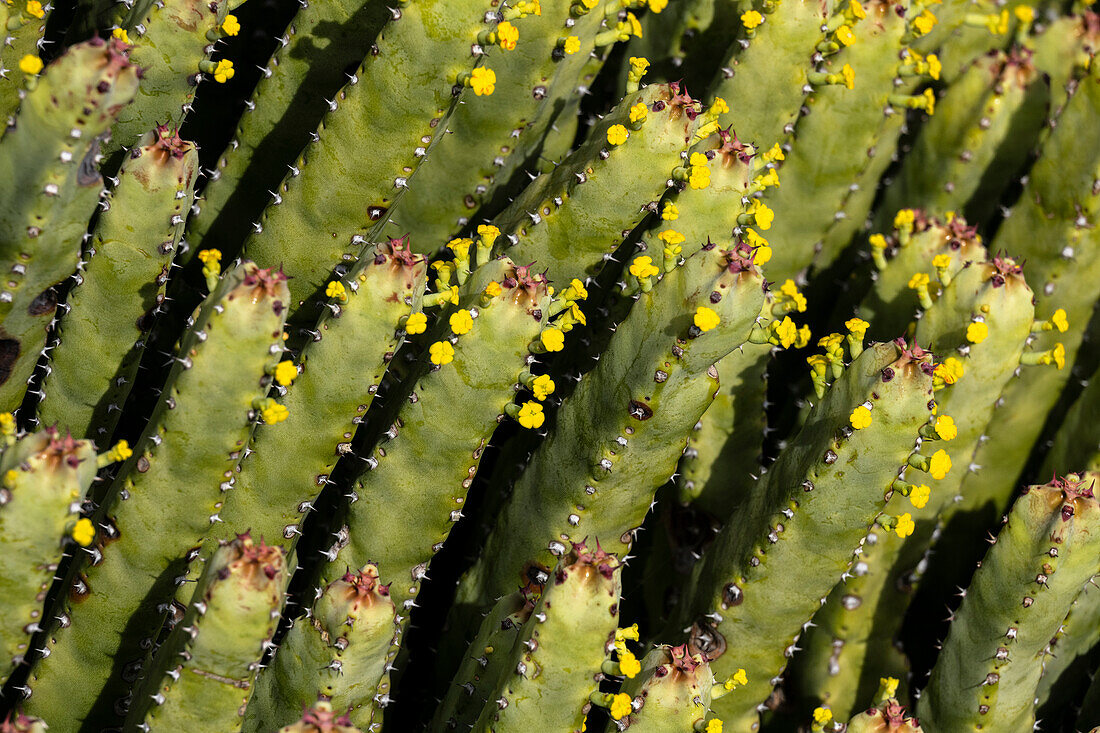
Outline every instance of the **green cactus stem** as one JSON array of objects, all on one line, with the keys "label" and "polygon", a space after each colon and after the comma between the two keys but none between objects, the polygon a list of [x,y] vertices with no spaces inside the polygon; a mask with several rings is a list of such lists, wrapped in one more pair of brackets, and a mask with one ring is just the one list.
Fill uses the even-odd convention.
[{"label": "green cactus stem", "polygon": [[164,126],[145,135],[127,155],[114,187],[103,201],[106,208],[99,217],[77,281],[66,298],[58,343],[52,347],[48,373],[43,383],[37,419],[44,424],[63,424],[74,433],[104,445],[111,437],[134,382],[146,338],[163,304],[172,259],[183,232],[183,223],[192,203],[198,164],[197,148]]},{"label": "green cactus stem", "polygon": [[184,617],[157,651],[143,680],[138,683],[128,714],[127,728],[153,731],[191,729],[240,730],[245,703],[252,694],[252,684],[264,652],[271,643],[283,601],[287,570],[283,551],[243,535],[220,547],[206,563]]},{"label": "green cactus stem", "polygon": [[1028,487],[1018,499],[967,590],[928,683],[919,700],[918,712],[932,730],[952,730],[967,727],[1012,731],[1032,731],[1035,721],[1035,693],[1043,667],[1037,660],[1056,633],[1075,597],[1100,569],[1097,559],[1100,555],[1100,506],[1092,491],[1098,477],[1094,474],[1072,474],[1045,485]]},{"label": "green cactus stem", "polygon": [[48,67],[42,77],[33,81],[13,126],[4,135],[0,145],[0,266],[7,274],[0,288],[0,409],[11,410],[19,406],[56,309],[57,295],[53,287],[73,273],[80,259],[80,242],[101,193],[103,181],[96,168],[100,145],[115,118],[138,90],[138,69],[128,58],[128,46],[119,41],[94,39],[71,48]]},{"label": "green cactus stem", "polygon": [[33,670],[27,707],[58,725],[76,727],[82,718],[92,725],[123,715],[124,705],[115,705],[142,668],[143,640],[156,634],[179,577],[183,577],[194,548],[215,521],[257,419],[273,424],[285,418],[285,411],[267,396],[266,374],[274,370],[282,349],[282,334],[288,296],[284,275],[245,263],[226,273],[194,318],[194,325],[182,341],[169,382],[149,424],[94,519],[101,540],[95,545],[97,563],[74,566],[70,573],[76,599],[57,615],[65,614],[68,627],[50,631],[49,653]]},{"label": "green cactus stem", "polygon": [[375,730],[380,720],[380,707],[374,699],[386,693],[380,686],[385,680],[385,669],[391,660],[386,657],[394,634],[395,609],[386,586],[381,585],[376,566],[368,565],[358,572],[349,572],[323,589],[309,614],[294,623],[271,663],[261,672],[246,712],[243,730],[247,733],[273,730],[290,722],[319,695],[347,714],[354,724],[366,730]]}]

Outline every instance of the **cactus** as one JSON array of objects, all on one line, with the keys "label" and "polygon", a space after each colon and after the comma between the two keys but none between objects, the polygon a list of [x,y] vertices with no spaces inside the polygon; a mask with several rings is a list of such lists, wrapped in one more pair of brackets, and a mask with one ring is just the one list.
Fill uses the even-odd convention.
[{"label": "cactus", "polygon": [[945,730],[1087,729],[1099,725],[1095,532],[1096,396],[1098,131],[1100,20],[1091,8],[981,1],[795,0],[311,0],[6,1],[0,67],[0,439],[0,731],[513,731],[896,731]]},{"label": "cactus", "polygon": [[[1032,661],[1042,652],[1061,624],[1074,598],[1097,572],[1097,537],[1094,520],[1100,507],[1092,493],[1096,474],[1073,474],[1045,485],[1029,487],[1013,508],[966,595],[917,710],[932,728],[988,724],[1003,730],[1030,730],[1034,725],[1034,695],[1043,668]],[[1014,600],[1007,605],[1000,600],[1007,594]]]}]

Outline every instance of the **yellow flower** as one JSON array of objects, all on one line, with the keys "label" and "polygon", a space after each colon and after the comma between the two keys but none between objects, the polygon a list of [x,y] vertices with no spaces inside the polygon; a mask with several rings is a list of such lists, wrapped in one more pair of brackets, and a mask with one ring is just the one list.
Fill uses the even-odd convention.
[{"label": "yellow flower", "polygon": [[11,412],[5,412],[0,414],[0,434],[7,436],[14,435],[16,431],[15,420]]},{"label": "yellow flower", "polygon": [[653,265],[651,257],[647,256],[639,256],[633,260],[629,268],[630,274],[640,279],[657,275],[660,271],[657,267]]},{"label": "yellow flower", "polygon": [[453,333],[457,335],[462,335],[467,333],[472,329],[473,321],[471,314],[468,310],[463,309],[455,312],[449,318],[449,324]]},{"label": "yellow flower", "polygon": [[629,58],[630,70],[629,75],[638,79],[646,73],[651,63],[645,57],[632,57]]},{"label": "yellow flower", "polygon": [[487,67],[478,67],[472,71],[469,79],[469,83],[476,96],[487,96],[492,94],[495,89],[496,76],[494,71]]},{"label": "yellow flower", "polygon": [[519,33],[515,26],[507,21],[498,24],[496,28],[496,33],[499,45],[505,50],[514,50],[517,44]]},{"label": "yellow flower", "polygon": [[974,344],[979,344],[987,338],[988,334],[988,327],[983,321],[976,321],[969,324],[966,331],[966,337],[968,341]]},{"label": "yellow flower", "polygon": [[846,24],[840,26],[836,31],[836,38],[838,42],[844,46],[849,46],[853,44],[856,39],[854,34],[849,26]]},{"label": "yellow flower", "polygon": [[785,160],[785,156],[779,143],[775,143],[763,156],[765,162],[781,161]]},{"label": "yellow flower", "polygon": [[716,97],[711,106],[710,111],[717,115],[728,113],[729,111],[728,103],[722,97]]},{"label": "yellow flower", "polygon": [[662,231],[658,234],[658,238],[662,240],[665,244],[670,245],[681,244],[685,241],[685,237],[679,232],[675,230],[667,229]]},{"label": "yellow flower", "polygon": [[841,70],[841,74],[845,87],[850,90],[854,89],[855,74],[854,70],[850,65],[850,64],[845,63]]},{"label": "yellow flower", "polygon": [[857,19],[864,19],[866,16],[866,12],[861,3],[857,0],[851,0],[849,4],[849,9],[854,17]]},{"label": "yellow flower", "polygon": [[608,143],[612,145],[620,145],[624,143],[630,135],[625,125],[617,124],[611,126],[607,131],[606,135]]},{"label": "yellow flower", "polygon": [[43,69],[44,65],[41,59],[36,56],[28,54],[23,56],[19,63],[19,68],[23,73],[31,75],[36,75]]},{"label": "yellow flower", "polygon": [[533,380],[531,387],[533,393],[537,400],[542,401],[547,397],[554,392],[556,386],[553,380],[547,375],[540,375]]},{"label": "yellow flower", "polygon": [[945,477],[951,469],[952,463],[950,458],[944,449],[940,449],[935,452],[931,458],[929,466],[929,473],[934,479],[939,480]]},{"label": "yellow flower", "polygon": [[853,410],[850,416],[850,423],[852,427],[858,430],[868,427],[872,422],[872,417],[871,412],[866,406],[860,405]]},{"label": "yellow flower", "polygon": [[204,249],[199,252],[197,256],[199,260],[205,264],[220,262],[222,255],[220,251],[216,249]]},{"label": "yellow flower", "polygon": [[648,111],[647,105],[643,102],[639,102],[631,107],[629,111],[629,119],[631,123],[643,122],[647,119]]},{"label": "yellow flower", "polygon": [[668,0],[649,0],[648,5],[649,9],[658,14],[667,6]]},{"label": "yellow flower", "polygon": [[906,512],[896,518],[896,522],[894,530],[899,538],[904,538],[910,536],[913,532],[915,528],[915,524],[910,513]]},{"label": "yellow flower", "polygon": [[498,227],[491,225],[486,225],[484,224],[477,227],[477,235],[482,238],[487,246],[491,246],[500,235],[500,231]]},{"label": "yellow flower", "polygon": [[95,535],[95,528],[92,522],[86,518],[81,518],[76,523],[71,533],[72,538],[82,547],[86,547],[90,545],[94,539]]},{"label": "yellow flower", "polygon": [[620,720],[628,715],[632,712],[632,699],[630,695],[623,693],[614,694],[610,707],[610,715],[615,720]]},{"label": "yellow flower", "polygon": [[427,318],[423,312],[419,312],[410,315],[406,322],[405,329],[408,335],[414,335],[422,333],[426,330]]},{"label": "yellow flower", "polygon": [[229,60],[223,59],[217,63],[213,73],[216,82],[220,83],[224,83],[233,78],[235,74],[233,63]]},{"label": "yellow flower", "polygon": [[1065,333],[1068,328],[1068,320],[1067,315],[1064,309],[1058,308],[1050,320],[1051,324],[1061,333]]},{"label": "yellow flower", "polygon": [[540,340],[545,349],[551,352],[562,351],[564,344],[564,333],[560,330],[551,326],[540,333]]},{"label": "yellow flower", "polygon": [[938,270],[945,270],[951,265],[951,259],[950,255],[944,254],[939,254],[934,257],[932,263],[934,268]]},{"label": "yellow flower", "polygon": [[679,216],[679,211],[675,204],[671,201],[666,201],[661,214],[661,218],[666,221],[675,221]]},{"label": "yellow flower", "polygon": [[699,306],[696,311],[693,320],[695,326],[704,332],[711,330],[720,324],[720,318],[716,312],[708,307],[704,306]]},{"label": "yellow flower", "polygon": [[290,414],[288,410],[284,405],[274,402],[272,399],[261,411],[262,418],[266,424],[274,425],[286,420]]},{"label": "yellow flower", "polygon": [[912,488],[908,497],[913,506],[919,509],[924,507],[929,499],[930,495],[930,489],[925,483]]},{"label": "yellow flower", "polygon": [[330,281],[326,287],[325,293],[327,297],[333,298],[337,298],[342,301],[347,301],[346,288],[340,281]]},{"label": "yellow flower", "polygon": [[226,17],[221,26],[222,30],[226,33],[227,36],[237,36],[241,27],[236,16],[229,14]]},{"label": "yellow flower", "polygon": [[134,454],[126,440],[119,440],[108,452],[108,458],[114,462],[122,462],[130,458]]},{"label": "yellow flower", "polygon": [[3,479],[4,486],[8,488],[14,488],[19,476],[19,471],[14,469],[10,469],[5,472]]},{"label": "yellow flower", "polygon": [[812,335],[810,327],[805,325],[798,329],[798,336],[795,343],[795,348],[801,349],[809,345]]},{"label": "yellow flower", "polygon": [[908,282],[908,288],[916,290],[928,286],[930,282],[930,278],[928,274],[924,273],[917,273],[912,276]]},{"label": "yellow flower", "polygon": [[761,25],[764,21],[764,16],[759,12],[755,10],[751,10],[742,14],[740,18],[745,28],[750,29],[754,29]]},{"label": "yellow flower", "polygon": [[830,709],[825,707],[817,707],[813,712],[813,722],[818,725],[824,725],[832,721],[833,715]]},{"label": "yellow flower", "polygon": [[952,417],[947,415],[939,415],[936,419],[934,426],[936,434],[942,439],[946,441],[953,440],[957,435],[957,427]]},{"label": "yellow flower", "polygon": [[915,221],[915,211],[912,209],[901,209],[895,216],[893,224],[896,229],[900,229],[904,227],[913,225]]},{"label": "yellow flower", "polygon": [[536,402],[528,401],[521,406],[516,418],[522,427],[530,429],[537,429],[543,425],[545,418],[542,405]]},{"label": "yellow flower", "polygon": [[112,37],[121,41],[124,43],[130,44],[131,42],[128,36],[128,32],[124,29],[120,28],[116,28],[116,29],[112,31]]},{"label": "yellow flower", "polygon": [[447,341],[437,341],[429,346],[429,354],[431,363],[440,366],[448,364],[453,361],[455,351],[452,345]]},{"label": "yellow flower", "polygon": [[689,186],[693,189],[698,190],[707,188],[710,183],[710,171],[708,167],[704,166],[694,166],[690,168],[688,180]]},{"label": "yellow flower", "polygon": [[758,200],[754,200],[751,211],[754,215],[755,219],[755,224],[763,230],[769,230],[774,220],[774,211],[762,202]]},{"label": "yellow flower", "polygon": [[921,36],[930,32],[937,22],[937,18],[929,10],[924,10],[918,17],[913,20],[913,25]]},{"label": "yellow flower", "polygon": [[639,661],[633,653],[629,651],[624,651],[619,653],[619,665],[620,671],[625,678],[632,679],[641,671],[641,665]]},{"label": "yellow flower", "polygon": [[715,718],[707,722],[704,733],[722,733],[723,729],[723,720]]},{"label": "yellow flower", "polygon": [[871,234],[868,241],[873,248],[880,250],[884,250],[888,244],[884,235],[880,233]]},{"label": "yellow flower", "polygon": [[742,685],[746,685],[748,681],[746,672],[743,668],[739,668],[730,679],[733,682],[734,686]]},{"label": "yellow flower", "polygon": [[705,154],[696,152],[693,152],[689,159],[689,166],[704,166],[708,164],[709,160]]},{"label": "yellow flower", "polygon": [[637,622],[629,627],[616,629],[614,637],[616,641],[623,641],[627,640],[638,641],[640,640],[640,632]]},{"label": "yellow flower", "polygon": [[1032,23],[1035,18],[1035,12],[1034,8],[1028,5],[1020,5],[1015,7],[1013,11],[1015,16],[1021,23],[1028,24]]},{"label": "yellow flower", "polygon": [[491,298],[499,296],[503,290],[500,284],[494,281],[489,283],[485,288],[483,292]]},{"label": "yellow flower", "polygon": [[586,300],[588,293],[583,283],[575,277],[570,283],[567,289],[563,292],[562,297],[574,300]]},{"label": "yellow flower", "polygon": [[928,65],[928,70],[929,74],[933,80],[939,80],[942,70],[942,64],[937,55],[935,54],[929,54],[926,58]]},{"label": "yellow flower", "polygon": [[963,363],[954,357],[949,357],[940,364],[935,367],[935,372],[943,380],[945,384],[953,384],[964,375],[965,371]]},{"label": "yellow flower", "polygon": [[931,89],[925,89],[922,94],[923,100],[923,105],[922,105],[929,115],[934,115],[936,97],[934,93]]},{"label": "yellow flower", "polygon": [[899,680],[896,678],[889,677],[885,678],[880,678],[880,687],[882,692],[882,696],[886,698],[892,698],[896,696],[897,689],[899,685]]},{"label": "yellow flower", "polygon": [[781,322],[777,323],[773,322],[775,335],[780,344],[783,348],[788,348],[795,343],[798,337],[797,327],[787,315]]},{"label": "yellow flower", "polygon": [[282,386],[289,386],[298,375],[298,370],[292,361],[286,360],[279,362],[274,373],[274,378],[277,383]]},{"label": "yellow flower", "polygon": [[766,264],[772,257],[772,251],[771,247],[765,244],[756,247],[754,251],[754,258],[753,260],[755,264],[760,265]]},{"label": "yellow flower", "polygon": [[1062,343],[1057,343],[1054,348],[1050,352],[1050,357],[1056,365],[1058,370],[1064,369],[1065,363],[1065,349]]},{"label": "yellow flower", "polygon": [[778,187],[780,184],[778,173],[774,168],[769,168],[766,172],[757,178],[757,183],[765,188],[774,187]]},{"label": "yellow flower", "polygon": [[863,338],[870,324],[862,319],[857,317],[845,321],[845,326],[850,333],[857,338]]},{"label": "yellow flower", "polygon": [[26,12],[30,15],[41,20],[44,16],[44,10],[42,4],[39,0],[29,0],[26,5]]},{"label": "yellow flower", "polygon": [[580,40],[578,36],[572,35],[559,41],[563,52],[567,55],[575,54],[580,48]]}]

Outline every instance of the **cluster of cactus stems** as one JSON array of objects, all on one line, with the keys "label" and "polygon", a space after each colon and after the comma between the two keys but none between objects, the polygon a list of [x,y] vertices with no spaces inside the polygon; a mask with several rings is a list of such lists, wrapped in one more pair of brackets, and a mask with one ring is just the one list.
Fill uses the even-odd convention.
[{"label": "cluster of cactus stems", "polygon": [[0,0],[5,37],[0,54],[0,466],[0,733],[133,731],[456,732],[816,733],[1100,730],[1100,238],[1100,17],[1086,5],[1012,0],[416,0]]}]

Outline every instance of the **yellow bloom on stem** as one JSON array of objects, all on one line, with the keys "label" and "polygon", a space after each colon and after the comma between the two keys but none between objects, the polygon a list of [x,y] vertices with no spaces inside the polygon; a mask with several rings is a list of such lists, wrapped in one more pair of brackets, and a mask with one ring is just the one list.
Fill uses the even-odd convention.
[{"label": "yellow bloom on stem", "polygon": [[1068,318],[1065,310],[1061,308],[1058,308],[1050,320],[1051,324],[1061,333],[1065,333],[1068,328]]},{"label": "yellow bloom on stem", "polygon": [[494,71],[487,67],[479,67],[472,70],[469,80],[469,84],[476,96],[487,96],[492,94],[495,89],[496,76]]},{"label": "yellow bloom on stem", "polygon": [[648,111],[647,105],[643,102],[639,102],[631,107],[629,111],[629,120],[633,123],[643,122],[647,119]]},{"label": "yellow bloom on stem", "polygon": [[38,0],[29,0],[26,5],[26,12],[30,15],[38,19],[42,19],[45,14],[42,3]]},{"label": "yellow bloom on stem", "polygon": [[277,383],[282,386],[289,386],[298,375],[298,370],[294,363],[288,360],[280,361],[274,372],[274,378]]},{"label": "yellow bloom on stem", "polygon": [[545,416],[542,405],[536,402],[526,401],[521,407],[517,415],[517,420],[521,426],[530,429],[536,429],[542,426],[545,420]]},{"label": "yellow bloom on stem", "polygon": [[271,400],[268,405],[261,410],[261,415],[265,423],[271,425],[279,423],[287,419],[289,415],[288,409],[283,405],[275,402]]},{"label": "yellow bloom on stem", "polygon": [[81,518],[76,523],[71,533],[73,540],[82,547],[86,547],[90,545],[94,539],[95,535],[95,528],[92,522],[86,518]]},{"label": "yellow bloom on stem", "polygon": [[759,12],[755,10],[751,10],[742,14],[740,18],[744,27],[750,30],[754,29],[761,25],[764,21],[764,16]]},{"label": "yellow bloom on stem", "polygon": [[813,712],[813,722],[819,725],[824,725],[828,723],[833,719],[833,715],[830,709],[825,707],[817,707]]},{"label": "yellow bloom on stem", "polygon": [[23,56],[19,63],[19,69],[24,73],[30,75],[35,75],[41,72],[44,67],[42,60],[37,56],[28,54]]},{"label": "yellow bloom on stem", "polygon": [[906,512],[896,518],[896,523],[894,527],[895,532],[899,538],[904,538],[910,536],[913,532],[915,528],[915,524],[910,513]]},{"label": "yellow bloom on stem", "polygon": [[241,27],[236,16],[229,14],[226,17],[221,26],[222,30],[226,33],[227,36],[237,36]]},{"label": "yellow bloom on stem", "polygon": [[618,660],[620,671],[625,678],[632,679],[641,671],[641,665],[639,661],[633,653],[629,651],[621,651]]},{"label": "yellow bloom on stem", "polygon": [[453,347],[448,341],[437,341],[429,346],[429,354],[431,363],[440,366],[452,363],[455,352]]},{"label": "yellow bloom on stem", "polygon": [[925,506],[930,496],[930,489],[926,484],[921,484],[912,488],[908,497],[913,506],[919,509]]},{"label": "yellow bloom on stem", "polygon": [[758,199],[753,201],[753,205],[750,211],[754,216],[756,225],[763,230],[769,230],[774,220],[774,211]]},{"label": "yellow bloom on stem", "polygon": [[969,342],[975,344],[979,344],[987,338],[988,334],[988,326],[983,321],[976,321],[969,324],[966,331],[966,337]]},{"label": "yellow bloom on stem", "polygon": [[845,321],[845,326],[852,335],[857,338],[863,338],[870,324],[862,319],[857,317]]},{"label": "yellow bloom on stem", "polygon": [[449,318],[449,325],[453,333],[457,335],[462,335],[467,333],[472,329],[473,321],[471,314],[468,310],[463,309],[455,312]]},{"label": "yellow bloom on stem", "polygon": [[844,46],[850,46],[855,42],[856,38],[850,27],[846,24],[840,26],[835,33],[838,42]]},{"label": "yellow bloom on stem", "polygon": [[614,694],[610,707],[610,715],[615,720],[620,720],[628,715],[632,712],[632,699],[630,695],[623,693]]},{"label": "yellow bloom on stem", "polygon": [[851,65],[846,63],[841,70],[841,76],[845,87],[850,90],[854,90],[855,73]]},{"label": "yellow bloom on stem", "polygon": [[947,475],[951,468],[952,464],[951,460],[945,450],[941,449],[935,452],[931,458],[929,465],[929,473],[934,479],[938,480],[942,479]]},{"label": "yellow bloom on stem", "polygon": [[853,410],[850,416],[850,424],[857,430],[865,428],[871,425],[872,421],[871,411],[865,405],[860,405]]},{"label": "yellow bloom on stem", "polygon": [[564,345],[564,335],[562,331],[556,328],[550,327],[541,332],[540,337],[540,341],[547,351],[554,352],[562,350]]},{"label": "yellow bloom on stem", "polygon": [[337,298],[342,301],[346,301],[347,299],[345,286],[339,281],[330,281],[326,287],[325,293],[327,297],[333,298]]},{"label": "yellow bloom on stem", "polygon": [[723,733],[723,720],[715,718],[707,722],[704,733]]},{"label": "yellow bloom on stem", "polygon": [[906,208],[899,211],[895,216],[893,223],[895,228],[898,229],[913,225],[915,221],[915,210]]},{"label": "yellow bloom on stem", "polygon": [[704,306],[699,306],[696,311],[693,320],[695,326],[704,332],[711,330],[720,324],[720,318],[716,312],[708,307]]},{"label": "yellow bloom on stem", "polygon": [[561,45],[563,52],[567,55],[574,55],[580,48],[580,40],[578,36],[572,35],[565,38]]},{"label": "yellow bloom on stem", "polygon": [[941,415],[936,418],[934,425],[935,433],[942,439],[948,441],[953,440],[957,435],[957,427],[952,417],[947,415]]},{"label": "yellow bloom on stem", "polygon": [[218,61],[214,69],[213,74],[216,82],[220,83],[224,83],[233,78],[235,74],[235,70],[232,61],[224,59]]},{"label": "yellow bloom on stem", "polygon": [[675,221],[679,216],[679,211],[675,204],[671,201],[666,201],[661,214],[661,218],[666,221]]},{"label": "yellow bloom on stem", "polygon": [[623,144],[629,138],[629,133],[626,127],[621,124],[617,124],[611,126],[607,131],[606,135],[608,143],[615,146]]},{"label": "yellow bloom on stem", "polygon": [[131,42],[128,36],[128,32],[124,29],[120,28],[117,28],[112,31],[112,37],[121,41],[124,43],[130,44]]},{"label": "yellow bloom on stem", "polygon": [[652,264],[652,258],[648,256],[639,256],[634,259],[629,268],[630,274],[640,279],[655,276],[660,272],[659,268]]},{"label": "yellow bloom on stem", "polygon": [[406,321],[405,328],[407,334],[414,335],[422,333],[426,330],[427,318],[423,312],[419,312],[410,315]]},{"label": "yellow bloom on stem", "polygon": [[556,385],[550,376],[546,375],[540,375],[533,380],[531,387],[533,393],[537,400],[542,401],[547,397],[554,392]]},{"label": "yellow bloom on stem", "polygon": [[499,45],[505,50],[514,50],[517,44],[519,37],[518,29],[508,21],[503,21],[497,25],[496,30]]}]

